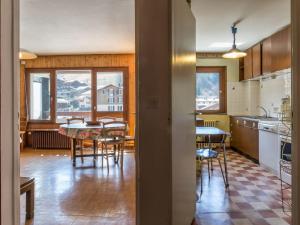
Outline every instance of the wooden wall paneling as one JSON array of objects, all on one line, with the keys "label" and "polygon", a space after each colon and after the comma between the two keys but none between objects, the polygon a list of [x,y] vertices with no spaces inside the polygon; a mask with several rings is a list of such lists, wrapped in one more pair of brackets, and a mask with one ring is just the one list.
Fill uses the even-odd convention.
[{"label": "wooden wall paneling", "polygon": [[[103,67],[107,68],[112,67],[127,67],[128,69],[129,96],[128,111],[128,119],[130,130],[130,134],[132,135],[134,134],[135,120],[135,62],[135,54],[101,54],[97,55],[95,54],[93,55],[70,55],[48,56],[40,56],[36,59],[32,60],[27,60],[24,70],[26,67],[27,69],[34,68],[76,68],[99,67]],[[32,127],[37,125],[29,125]]]},{"label": "wooden wall paneling", "polygon": [[252,50],[252,61],[253,77],[256,77],[261,75],[262,73],[262,66],[261,62],[262,60],[261,56],[262,58],[261,51],[261,43],[259,43],[253,47]]}]

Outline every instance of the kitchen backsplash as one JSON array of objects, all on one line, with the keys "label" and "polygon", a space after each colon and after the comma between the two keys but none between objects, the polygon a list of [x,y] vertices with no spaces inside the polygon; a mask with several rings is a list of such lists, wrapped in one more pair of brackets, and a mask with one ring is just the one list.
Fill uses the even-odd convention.
[{"label": "kitchen backsplash", "polygon": [[267,109],[272,117],[277,117],[279,112],[281,112],[282,97],[283,98],[290,97],[291,95],[291,74],[292,73],[288,72],[287,73],[276,77],[275,79],[269,79],[260,81],[259,92],[259,104]]},{"label": "kitchen backsplash", "polygon": [[281,109],[282,98],[284,98],[291,95],[291,72],[288,70],[283,72],[278,76],[269,76],[265,79],[248,81],[244,82],[227,82],[227,91],[228,89],[227,97],[228,115],[264,115],[265,113],[260,109],[256,106],[262,106],[267,109],[269,115],[273,117],[277,117]]}]

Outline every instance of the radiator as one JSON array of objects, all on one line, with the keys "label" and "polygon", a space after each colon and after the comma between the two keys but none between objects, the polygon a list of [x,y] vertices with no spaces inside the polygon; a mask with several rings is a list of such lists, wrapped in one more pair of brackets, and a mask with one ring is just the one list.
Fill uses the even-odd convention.
[{"label": "radiator", "polygon": [[46,130],[42,130],[40,131],[30,131],[32,140],[32,148],[37,149],[69,149],[71,148],[70,143],[70,139],[67,137],[63,135],[59,134],[57,130],[53,131]]},{"label": "radiator", "polygon": [[204,127],[216,127],[216,125],[217,121],[215,120],[204,120]]}]

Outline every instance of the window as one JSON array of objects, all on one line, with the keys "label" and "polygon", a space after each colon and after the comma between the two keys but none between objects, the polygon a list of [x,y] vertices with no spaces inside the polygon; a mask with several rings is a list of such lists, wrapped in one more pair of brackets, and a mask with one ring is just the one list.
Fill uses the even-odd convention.
[{"label": "window", "polygon": [[51,118],[51,111],[50,104],[51,100],[50,77],[50,73],[48,72],[32,72],[34,73],[30,73],[30,117],[31,120],[50,120]]},{"label": "window", "polygon": [[92,74],[90,70],[57,70],[56,73],[56,122],[61,123],[66,122],[66,118],[77,117],[82,117],[86,120],[91,120],[91,74]]},{"label": "window", "polygon": [[226,83],[225,85],[226,79],[226,67],[197,67],[196,80],[196,110],[203,113],[226,113]]},{"label": "window", "polygon": [[65,123],[67,118],[76,117],[86,118],[84,120],[95,120],[99,117],[110,116],[122,117],[127,119],[128,115],[128,77],[128,68],[85,68],[83,69],[26,69],[26,75],[28,94],[29,118],[31,122]]},{"label": "window", "polygon": [[121,71],[118,71],[114,72],[97,72],[97,111],[100,112],[106,112],[104,111],[113,112],[122,112],[123,110],[123,101],[121,102],[116,99],[120,99],[119,98],[123,99],[123,72]]}]

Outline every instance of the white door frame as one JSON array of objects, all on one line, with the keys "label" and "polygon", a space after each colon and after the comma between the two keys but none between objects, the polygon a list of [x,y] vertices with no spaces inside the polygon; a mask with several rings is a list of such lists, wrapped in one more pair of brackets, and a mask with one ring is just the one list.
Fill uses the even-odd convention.
[{"label": "white door frame", "polygon": [[19,100],[19,78],[20,78],[18,53],[19,51],[19,0],[1,0],[1,20],[1,86],[1,225],[19,225],[20,190],[19,159],[19,135],[18,122]]}]

